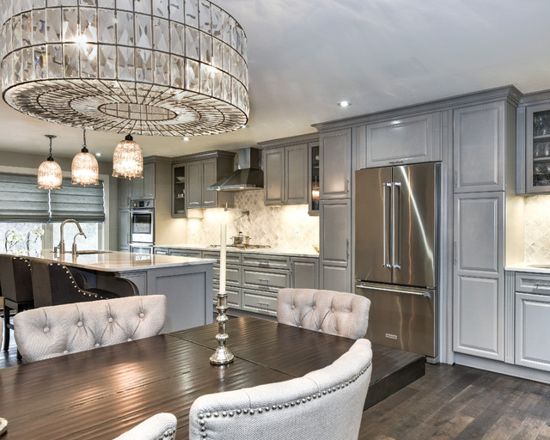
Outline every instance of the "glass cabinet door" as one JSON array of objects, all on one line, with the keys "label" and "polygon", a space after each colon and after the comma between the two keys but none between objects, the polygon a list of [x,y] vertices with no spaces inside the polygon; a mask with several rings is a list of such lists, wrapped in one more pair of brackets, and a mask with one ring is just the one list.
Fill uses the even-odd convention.
[{"label": "glass cabinet door", "polygon": [[318,144],[310,145],[310,183],[309,206],[309,215],[318,215],[319,211],[320,191],[320,150]]},{"label": "glass cabinet door", "polygon": [[186,217],[185,199],[186,201],[186,169],[185,165],[174,165],[173,170],[172,195],[172,217]]},{"label": "glass cabinet door", "polygon": [[539,106],[527,110],[527,180],[528,192],[550,192],[550,105],[543,107]]}]

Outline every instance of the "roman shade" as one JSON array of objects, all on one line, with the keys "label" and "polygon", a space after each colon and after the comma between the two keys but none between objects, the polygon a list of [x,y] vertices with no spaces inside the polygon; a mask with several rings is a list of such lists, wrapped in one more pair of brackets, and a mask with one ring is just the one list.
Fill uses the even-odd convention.
[{"label": "roman shade", "polygon": [[102,222],[105,218],[103,182],[96,186],[87,187],[73,186],[69,178],[63,179],[63,189],[54,191],[47,191],[37,188],[36,175],[26,175],[7,173],[0,173],[0,221],[15,221],[44,222],[62,220],[69,218],[74,218],[80,221],[93,221]]}]

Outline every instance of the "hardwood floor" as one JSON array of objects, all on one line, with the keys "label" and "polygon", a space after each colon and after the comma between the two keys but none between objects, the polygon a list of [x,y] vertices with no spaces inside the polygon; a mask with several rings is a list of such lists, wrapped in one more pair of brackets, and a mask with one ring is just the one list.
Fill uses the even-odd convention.
[{"label": "hardwood floor", "polygon": [[461,366],[427,365],[425,376],[364,412],[359,440],[423,440],[427,439],[490,440],[550,440],[550,385],[547,385]]}]

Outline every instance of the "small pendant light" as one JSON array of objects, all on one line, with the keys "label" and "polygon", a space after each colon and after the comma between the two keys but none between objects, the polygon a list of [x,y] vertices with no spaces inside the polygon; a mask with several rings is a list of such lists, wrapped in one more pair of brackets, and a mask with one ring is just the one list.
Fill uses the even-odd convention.
[{"label": "small pendant light", "polygon": [[141,148],[133,139],[129,133],[121,143],[120,141],[114,151],[113,158],[113,177],[130,179],[143,178],[143,156]]},{"label": "small pendant light", "polygon": [[37,184],[39,189],[49,190],[62,189],[62,170],[59,164],[54,159],[52,153],[52,145],[53,139],[57,137],[53,135],[45,135],[45,137],[49,138],[49,155],[46,161],[42,162],[38,168],[37,179]]},{"label": "small pendant light", "polygon": [[84,127],[83,132],[83,146],[80,153],[76,154],[72,161],[71,169],[72,183],[78,185],[84,186],[91,185],[99,185],[99,169],[96,157],[88,151],[86,143],[86,130]]}]

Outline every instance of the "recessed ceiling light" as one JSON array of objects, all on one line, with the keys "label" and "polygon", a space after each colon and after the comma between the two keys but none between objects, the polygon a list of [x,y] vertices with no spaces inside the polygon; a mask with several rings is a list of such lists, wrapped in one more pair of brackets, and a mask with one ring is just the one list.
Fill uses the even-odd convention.
[{"label": "recessed ceiling light", "polygon": [[342,108],[346,108],[350,106],[352,104],[349,101],[345,100],[341,101],[337,104]]},{"label": "recessed ceiling light", "polygon": [[184,142],[188,142],[190,141],[190,137],[186,136],[184,138],[183,136],[183,140]]},{"label": "recessed ceiling light", "polygon": [[97,157],[101,157],[102,155],[102,153],[100,152],[96,152],[95,155]]},{"label": "recessed ceiling light", "polygon": [[242,129],[248,128],[247,127],[246,123],[245,125],[242,125],[241,128]]}]

